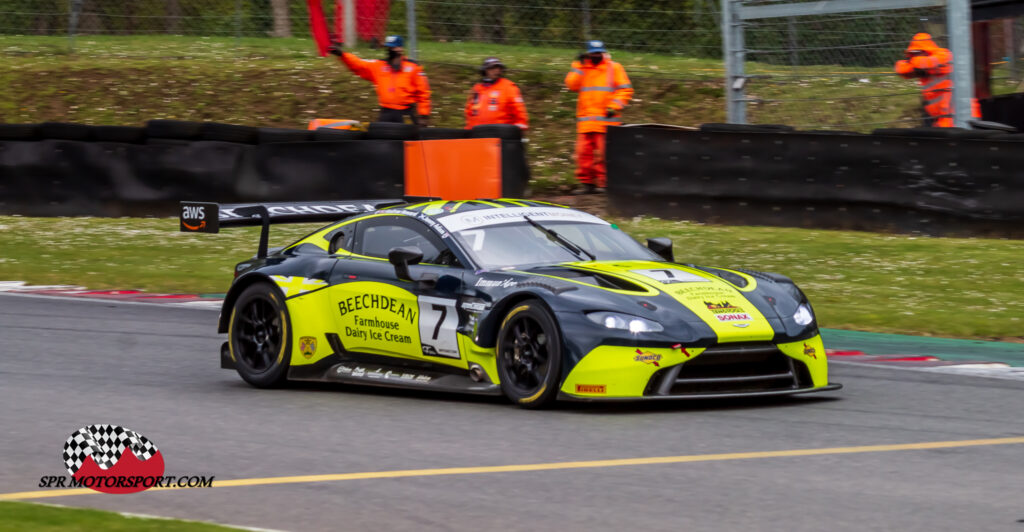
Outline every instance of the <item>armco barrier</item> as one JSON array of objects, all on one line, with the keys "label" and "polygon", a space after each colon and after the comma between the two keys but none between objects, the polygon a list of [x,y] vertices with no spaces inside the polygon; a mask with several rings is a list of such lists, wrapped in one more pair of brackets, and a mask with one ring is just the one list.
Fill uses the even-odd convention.
[{"label": "armco barrier", "polygon": [[875,135],[825,135],[796,132],[721,132],[650,128],[615,127],[609,129],[608,152],[609,197],[611,210],[624,215],[646,215],[729,224],[755,224],[943,234],[975,234],[1024,238],[1024,144],[1014,135],[984,139],[899,137]]},{"label": "armco barrier", "polygon": [[[167,121],[152,121],[142,135],[142,128],[117,133],[138,143],[45,139],[45,132],[74,133],[80,138],[110,137],[98,127],[63,124],[14,126],[0,124],[0,139],[0,213],[36,216],[169,216],[177,214],[179,200],[202,200],[224,202],[360,199],[403,196],[405,170],[403,140],[340,140],[288,142],[265,142],[277,138],[288,138],[287,130],[269,130]],[[501,139],[502,196],[522,196],[528,179],[523,145],[517,140]],[[200,140],[203,135],[210,133],[235,137],[248,143]],[[168,138],[152,136],[166,130]],[[195,133],[200,139],[182,139]],[[297,138],[310,138],[304,130]]]}]

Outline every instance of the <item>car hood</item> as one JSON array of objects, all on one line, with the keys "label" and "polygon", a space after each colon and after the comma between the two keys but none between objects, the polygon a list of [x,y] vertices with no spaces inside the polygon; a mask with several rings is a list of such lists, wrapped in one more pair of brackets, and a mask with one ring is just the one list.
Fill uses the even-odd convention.
[{"label": "car hood", "polygon": [[664,296],[657,299],[664,302],[665,296],[690,312],[672,312],[687,322],[699,322],[707,325],[715,332],[720,342],[769,341],[776,335],[771,321],[779,322],[778,316],[767,303],[756,299],[757,282],[753,277],[737,273],[737,278],[747,282],[741,287],[705,270],[680,264],[648,261],[587,261],[535,269],[523,272],[567,279],[624,295],[632,295],[639,298],[649,298],[653,294]]}]

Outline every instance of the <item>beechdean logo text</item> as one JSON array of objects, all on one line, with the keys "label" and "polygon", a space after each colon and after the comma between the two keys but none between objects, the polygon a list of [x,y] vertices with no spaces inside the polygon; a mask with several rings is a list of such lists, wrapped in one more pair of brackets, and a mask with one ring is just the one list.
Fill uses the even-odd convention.
[{"label": "beechdean logo text", "polygon": [[86,487],[103,493],[120,494],[140,492],[153,487],[212,487],[213,477],[189,476],[164,476],[165,467],[163,455],[154,443],[141,434],[126,427],[103,424],[86,426],[72,433],[64,444],[63,455],[64,464],[71,478],[52,476],[45,476],[40,479],[39,487]]}]

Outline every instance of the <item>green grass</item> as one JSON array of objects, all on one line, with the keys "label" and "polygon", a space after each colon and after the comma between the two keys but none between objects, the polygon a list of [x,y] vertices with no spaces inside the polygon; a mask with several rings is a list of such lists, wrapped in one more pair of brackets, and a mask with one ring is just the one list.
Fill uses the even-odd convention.
[{"label": "green grass", "polygon": [[167,519],[124,516],[113,512],[16,502],[0,502],[0,532],[15,531],[49,532],[92,532],[96,531],[117,532],[208,532],[238,530],[239,529],[198,522]]},{"label": "green grass", "polygon": [[[746,268],[783,273],[793,278],[808,293],[823,327],[968,338],[1024,339],[1024,272],[1019,268],[1020,242],[1007,240],[938,238],[785,228],[718,226],[640,218],[616,222],[636,239],[666,235],[675,241],[677,261],[717,266]],[[179,233],[176,219],[129,219],[0,217],[0,280],[22,280],[37,284],[74,284],[94,288],[141,289],[159,292],[223,293],[231,281],[233,265],[254,255],[258,236],[257,228],[232,229],[215,235]],[[271,246],[287,244],[317,228],[309,225],[275,226],[271,233]]]},{"label": "green grass", "polygon": [[[348,72],[333,58],[318,58],[310,38],[263,39],[166,36],[78,36],[71,55],[66,37],[0,35],[0,123],[63,121],[91,124],[140,125],[152,118],[167,118],[284,127],[303,127],[315,116],[373,121],[376,103],[371,85]],[[522,86],[531,122],[527,151],[536,190],[547,191],[572,182],[576,95],[564,89],[563,78],[578,50],[559,48],[456,42],[452,43],[423,42],[420,49],[434,93],[433,126],[462,127],[465,96],[477,76],[476,67],[485,56],[498,55],[510,66],[509,77]],[[920,116],[915,83],[892,76],[887,68],[853,68],[828,65],[800,67],[801,80],[777,76],[790,73],[786,66],[748,63],[750,73],[777,77],[752,79],[747,95],[762,102],[747,106],[752,123],[791,123],[807,129],[835,128],[868,131],[876,127],[905,126]],[[624,64],[637,91],[625,118],[632,123],[656,122],[690,126],[726,120],[721,60],[613,51],[614,59]],[[359,49],[363,57],[378,57],[380,50]],[[862,99],[882,92],[893,96]]]}]

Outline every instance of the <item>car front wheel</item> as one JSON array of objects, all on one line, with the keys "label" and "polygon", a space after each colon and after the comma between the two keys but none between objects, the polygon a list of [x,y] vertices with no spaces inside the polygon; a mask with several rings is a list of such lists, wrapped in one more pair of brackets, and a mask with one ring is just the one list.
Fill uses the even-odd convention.
[{"label": "car front wheel", "polygon": [[550,405],[556,399],[561,369],[562,342],[557,324],[550,311],[538,300],[527,300],[517,305],[506,315],[498,335],[497,348],[498,371],[502,390],[510,400],[525,408],[539,408]]}]

